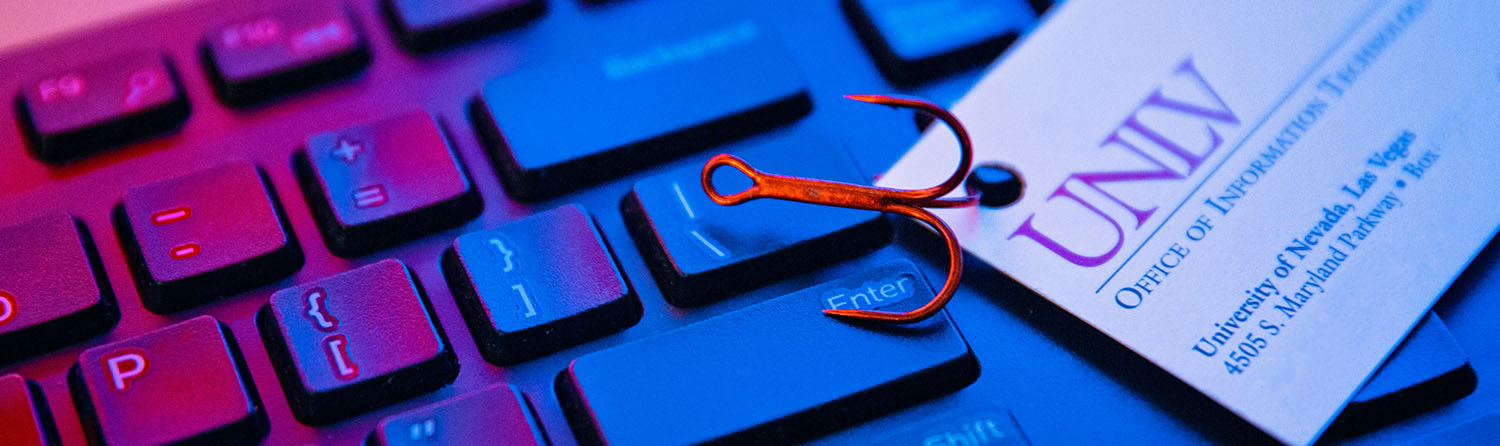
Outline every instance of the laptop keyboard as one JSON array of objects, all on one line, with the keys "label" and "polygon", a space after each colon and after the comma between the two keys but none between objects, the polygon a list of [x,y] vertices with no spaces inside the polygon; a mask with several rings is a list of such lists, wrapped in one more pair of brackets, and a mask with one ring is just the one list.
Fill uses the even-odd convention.
[{"label": "laptop keyboard", "polygon": [[[920,135],[912,114],[843,101],[842,94],[902,92],[950,103],[1052,6],[1037,0],[876,0],[737,2],[674,0],[291,0],[239,5],[197,4],[165,10],[0,58],[0,87],[16,92],[15,107],[0,113],[17,130],[0,133],[0,436],[2,444],[370,444],[374,445],[791,443],[989,445],[1134,439],[1147,443],[1268,441],[1244,422],[994,271],[971,266],[952,312],[903,328],[851,325],[825,317],[818,309],[920,306],[940,284],[931,234],[878,213],[769,201],[724,208],[709,201],[698,181],[706,157],[728,151],[772,172],[866,184]],[[1351,405],[1330,436],[1353,440],[1407,419],[1435,430],[1457,422],[1424,414],[1474,393],[1477,377],[1462,346],[1436,316],[1429,316]],[[745,178],[723,169],[711,179],[723,191],[746,187]],[[1461,405],[1453,419],[1494,406]]]}]

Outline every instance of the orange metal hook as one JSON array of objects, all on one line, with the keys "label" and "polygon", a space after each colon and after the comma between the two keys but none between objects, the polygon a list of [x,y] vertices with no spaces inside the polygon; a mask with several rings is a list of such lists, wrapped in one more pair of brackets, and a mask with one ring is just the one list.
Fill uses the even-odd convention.
[{"label": "orange metal hook", "polygon": [[[944,122],[957,137],[961,151],[960,163],[954,173],[939,185],[919,190],[891,189],[763,173],[754,169],[743,160],[730,154],[718,154],[707,162],[701,172],[701,181],[706,194],[719,205],[736,205],[760,198],[768,198],[831,206],[901,214],[925,222],[944,237],[949,255],[949,267],[944,284],[933,300],[919,308],[903,313],[865,310],[822,310],[827,314],[851,319],[906,323],[918,322],[936,314],[956,293],[962,269],[962,252],[955,234],[944,222],[925,208],[963,207],[975,204],[976,198],[947,199],[941,198],[962,184],[971,167],[973,152],[968,133],[956,117],[946,110],[927,101],[881,95],[847,95],[847,99],[902,108],[910,108],[930,115]],[[751,180],[751,186],[743,191],[727,195],[719,194],[711,182],[712,173],[725,165],[741,172]]]}]

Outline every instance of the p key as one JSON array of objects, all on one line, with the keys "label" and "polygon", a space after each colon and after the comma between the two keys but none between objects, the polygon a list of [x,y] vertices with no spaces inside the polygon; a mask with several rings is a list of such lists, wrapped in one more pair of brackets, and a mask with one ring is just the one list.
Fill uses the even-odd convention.
[{"label": "p key", "polygon": [[642,316],[642,307],[589,214],[578,205],[570,205],[531,216],[496,229],[467,234],[458,238],[444,260],[444,267],[450,286],[484,357],[493,364],[512,364],[633,326]]},{"label": "p key", "polygon": [[24,85],[19,100],[19,115],[35,156],[47,162],[62,162],[71,160],[104,148],[114,147],[177,127],[187,118],[189,106],[173,69],[161,55],[148,52],[135,52],[45,76]]},{"label": "p key", "polygon": [[305,149],[297,154],[296,163],[304,194],[313,209],[327,245],[338,256],[356,256],[460,224],[477,216],[482,208],[477,192],[458,162],[451,147],[440,131],[434,119],[425,112],[412,112],[390,118],[315,135],[308,139]]},{"label": "p key", "polygon": [[235,340],[225,327],[211,316],[202,316],[122,341],[85,350],[69,375],[71,391],[86,433],[93,444],[152,444],[243,445],[256,444],[268,434],[269,426],[265,412]]},{"label": "p key", "polygon": [[258,168],[247,162],[227,164],[164,181],[130,189],[116,213],[116,224],[129,255],[143,303],[149,310],[159,313],[178,311],[285,277],[303,266],[303,256],[282,210]]},{"label": "p key", "polygon": [[386,260],[308,284],[276,292],[257,318],[260,330],[294,416],[304,424],[327,424],[436,389],[454,380],[458,372],[457,360],[451,345],[443,334],[424,295],[405,265],[395,260]]}]

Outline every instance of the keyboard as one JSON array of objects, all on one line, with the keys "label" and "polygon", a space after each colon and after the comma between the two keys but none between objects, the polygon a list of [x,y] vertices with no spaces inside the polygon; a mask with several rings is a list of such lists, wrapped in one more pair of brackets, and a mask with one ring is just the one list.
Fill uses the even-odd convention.
[{"label": "keyboard", "polygon": [[[769,444],[934,445],[1269,443],[1271,439],[1183,383],[986,265],[967,261],[962,288],[944,312],[919,324],[887,327],[845,323],[822,315],[823,308],[911,308],[930,300],[945,271],[942,242],[917,224],[877,213],[766,200],[729,208],[713,204],[700,187],[698,170],[714,153],[733,153],[770,172],[868,184],[918,138],[930,119],[841,99],[845,93],[899,93],[950,104],[1061,4],[1040,0],[882,0],[715,2],[683,0],[280,0],[248,3],[195,1],[0,55],[0,90],[15,98],[0,114],[0,270],[0,445],[162,444],[375,445]],[[1335,421],[1323,442],[1414,444],[1489,441],[1500,412],[1500,343],[1491,327],[1500,309],[1500,247],[1488,247]],[[712,181],[730,191],[745,180],[723,170]]]}]

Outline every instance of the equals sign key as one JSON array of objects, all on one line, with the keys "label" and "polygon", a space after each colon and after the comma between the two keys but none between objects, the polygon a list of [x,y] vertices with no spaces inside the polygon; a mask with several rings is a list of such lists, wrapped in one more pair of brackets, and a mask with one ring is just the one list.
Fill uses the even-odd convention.
[{"label": "equals sign key", "polygon": [[376,207],[380,206],[388,201],[388,196],[384,187],[380,185],[372,185],[356,189],[352,194],[356,208],[364,209]]}]

